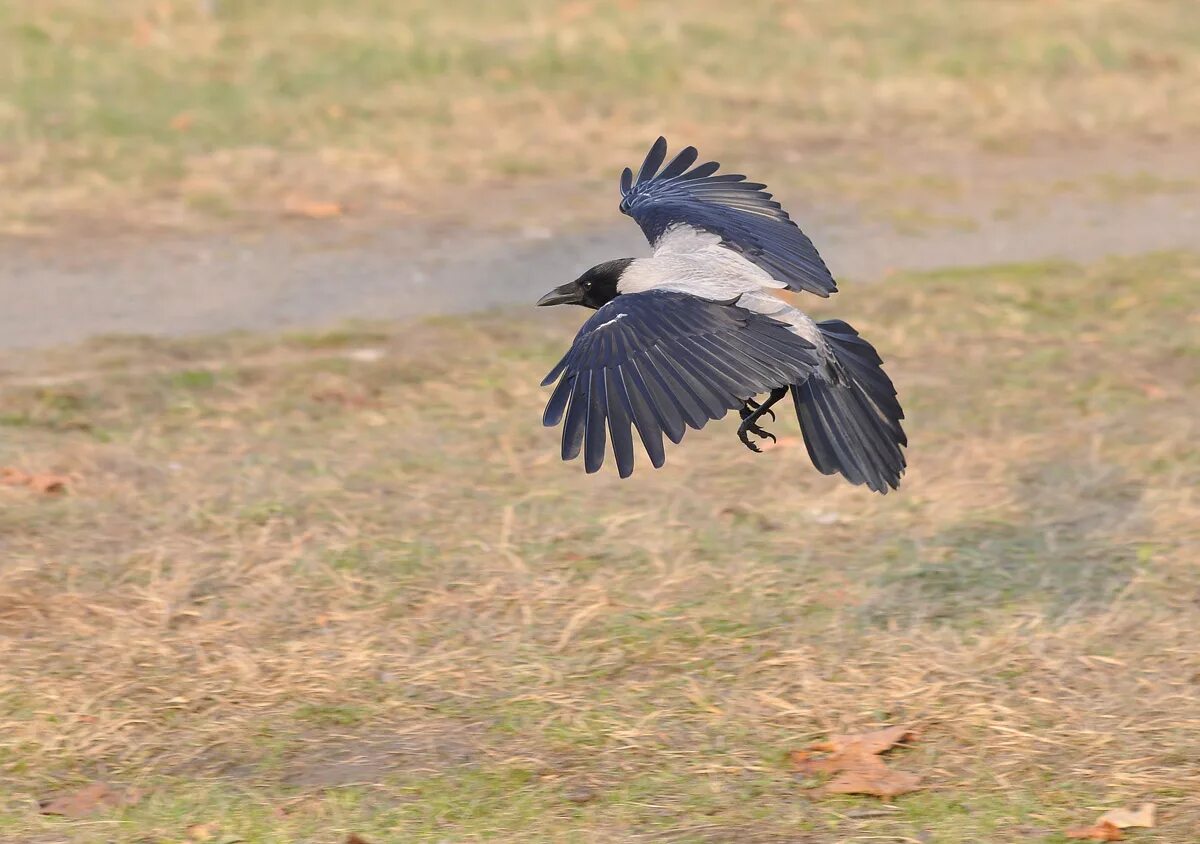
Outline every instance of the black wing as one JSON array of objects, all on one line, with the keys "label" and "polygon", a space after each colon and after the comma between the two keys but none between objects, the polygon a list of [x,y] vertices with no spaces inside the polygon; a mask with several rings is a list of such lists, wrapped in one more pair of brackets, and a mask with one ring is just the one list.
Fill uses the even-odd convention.
[{"label": "black wing", "polygon": [[784,324],[727,303],[713,302],[682,293],[657,290],[619,296],[598,310],[580,329],[569,351],[542,382],[545,387],[558,380],[545,410],[543,424],[553,427],[565,418],[562,439],[562,459],[571,460],[584,450],[586,472],[597,472],[605,458],[607,424],[620,477],[628,477],[633,470],[634,450],[631,426],[635,428],[655,468],[665,463],[662,434],[678,444],[687,426],[697,429],[741,406],[746,398],[779,386],[802,383],[819,363],[813,345],[791,332]]},{"label": "black wing", "polygon": [[621,211],[634,219],[653,246],[671,226],[682,224],[712,232],[722,238],[722,244],[746,257],[793,290],[809,291],[825,298],[836,290],[836,283],[815,247],[761,183],[747,182],[745,176],[734,174],[715,175],[720,165],[714,161],[692,167],[699,155],[694,147],[686,147],[659,172],[667,152],[666,140],[660,136],[649,152],[635,179],[629,167],[621,175]]}]

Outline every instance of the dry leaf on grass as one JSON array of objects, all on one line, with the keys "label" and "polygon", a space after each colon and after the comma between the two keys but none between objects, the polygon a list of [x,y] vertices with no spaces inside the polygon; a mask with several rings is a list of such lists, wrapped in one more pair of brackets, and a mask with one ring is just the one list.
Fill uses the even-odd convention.
[{"label": "dry leaf on grass", "polygon": [[1122,829],[1136,827],[1153,828],[1156,824],[1156,804],[1146,802],[1135,809],[1119,808],[1104,813],[1093,826],[1072,828],[1065,832],[1066,837],[1081,840],[1114,841],[1124,840]]},{"label": "dry leaf on grass", "polygon": [[1156,804],[1147,802],[1142,804],[1136,809],[1118,808],[1106,812],[1098,819],[1098,823],[1109,823],[1121,829],[1133,827],[1152,828],[1156,826]]},{"label": "dry leaf on grass", "polygon": [[[826,741],[812,744],[807,750],[791,752],[791,759],[798,772],[809,774],[832,774],[836,775],[824,788],[825,793],[866,794],[888,799],[919,789],[919,775],[890,769],[878,755],[899,743],[916,738],[912,728],[897,726],[855,735],[833,735]],[[812,755],[814,751],[828,754],[819,758]]]},{"label": "dry leaf on grass", "polygon": [[1068,839],[1100,841],[1120,841],[1125,839],[1121,829],[1110,822],[1104,821],[1089,827],[1078,827],[1066,830],[1064,834]]},{"label": "dry leaf on grass", "polygon": [[845,769],[823,787],[824,793],[843,794],[863,794],[877,796],[886,800],[919,789],[920,778],[918,775],[889,768],[882,760],[875,756],[863,757]]},{"label": "dry leaf on grass", "polygon": [[143,795],[141,789],[116,790],[105,783],[97,782],[88,785],[75,792],[40,801],[39,805],[41,813],[47,815],[58,815],[71,818],[83,818],[99,810],[133,805],[140,801]]},{"label": "dry leaf on grass", "polygon": [[874,755],[883,753],[898,744],[916,739],[916,732],[909,727],[895,726],[860,734],[831,735],[827,741],[812,744],[809,749],[834,754]]}]

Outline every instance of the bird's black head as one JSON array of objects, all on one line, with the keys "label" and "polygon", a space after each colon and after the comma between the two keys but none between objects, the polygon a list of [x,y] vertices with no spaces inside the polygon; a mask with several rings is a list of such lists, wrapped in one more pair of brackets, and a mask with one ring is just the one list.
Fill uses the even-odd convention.
[{"label": "bird's black head", "polygon": [[591,268],[574,281],[553,289],[536,302],[539,306],[563,304],[575,304],[594,309],[599,308],[619,295],[617,286],[623,272],[633,259],[623,258],[602,263]]}]

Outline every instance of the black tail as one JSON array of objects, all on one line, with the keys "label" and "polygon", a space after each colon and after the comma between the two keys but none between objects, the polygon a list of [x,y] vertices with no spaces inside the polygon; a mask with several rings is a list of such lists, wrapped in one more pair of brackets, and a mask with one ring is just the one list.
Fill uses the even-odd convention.
[{"label": "black tail", "polygon": [[882,368],[882,361],[874,348],[846,323],[840,320],[829,320],[817,324],[833,355],[833,381],[817,372],[804,383],[792,386],[793,398],[806,445],[813,463],[824,474],[842,473],[852,484],[866,484],[871,490],[882,493],[897,487],[907,465],[901,446],[907,446],[907,439],[900,423],[904,416],[892,382]]}]

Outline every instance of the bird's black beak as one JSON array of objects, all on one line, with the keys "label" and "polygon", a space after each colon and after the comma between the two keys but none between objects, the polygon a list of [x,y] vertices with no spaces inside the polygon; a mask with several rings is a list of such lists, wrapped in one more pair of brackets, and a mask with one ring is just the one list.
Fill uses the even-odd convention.
[{"label": "bird's black beak", "polygon": [[573,281],[553,289],[537,300],[536,306],[544,306],[564,304],[582,304],[583,292],[577,282]]}]

